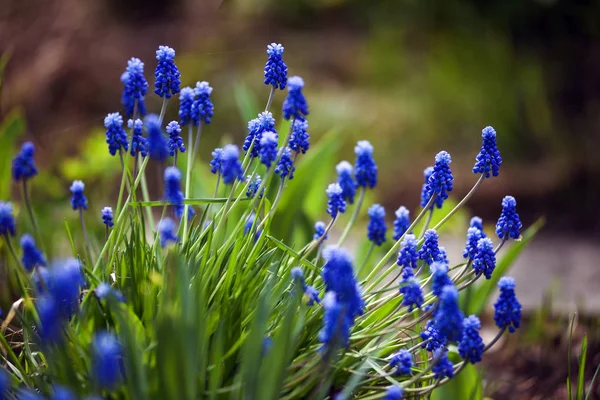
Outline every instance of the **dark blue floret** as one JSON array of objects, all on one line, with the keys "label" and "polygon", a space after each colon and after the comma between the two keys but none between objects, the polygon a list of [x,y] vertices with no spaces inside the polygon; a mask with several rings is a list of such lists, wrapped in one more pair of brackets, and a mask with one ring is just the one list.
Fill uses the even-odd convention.
[{"label": "dark blue floret", "polygon": [[159,48],[156,52],[156,58],[158,62],[155,72],[155,85],[154,93],[161,97],[168,99],[172,96],[180,92],[180,73],[174,61],[175,55],[175,51],[171,48],[167,46],[159,46]]},{"label": "dark blue floret", "polygon": [[418,256],[417,245],[416,237],[412,234],[408,234],[402,242],[401,247],[397,261],[397,265],[402,266],[402,278],[407,279],[414,276],[414,271],[417,267]]},{"label": "dark blue floret", "polygon": [[4,400],[5,398],[4,396],[6,392],[11,386],[11,381],[10,376],[6,370],[7,369],[1,368],[0,369],[0,399]]},{"label": "dark blue floret", "polygon": [[367,235],[370,241],[372,241],[375,245],[379,246],[386,241],[386,234],[387,228],[385,222],[385,210],[380,204],[375,204],[369,208],[368,213],[370,219],[367,228]]},{"label": "dark blue floret", "polygon": [[410,215],[409,210],[402,206],[395,211],[396,219],[393,224],[394,230],[393,239],[397,241],[405,234],[410,226]]},{"label": "dark blue floret", "polygon": [[159,232],[160,239],[160,243],[163,248],[167,246],[169,242],[177,243],[179,239],[176,233],[176,226],[173,220],[167,217],[161,220],[158,225],[157,228]]},{"label": "dark blue floret", "polygon": [[473,260],[477,252],[477,243],[482,237],[481,231],[475,227],[470,227],[467,232],[466,246],[463,252],[463,257],[469,259]]},{"label": "dark blue floret", "polygon": [[145,96],[147,92],[148,84],[144,76],[144,64],[139,58],[131,58],[128,62],[125,72],[121,75],[121,80],[124,85],[122,97],[122,101],[125,111],[126,118],[130,118],[134,117],[134,110],[138,110],[136,115],[144,116],[146,112],[144,101]]},{"label": "dark blue floret", "polygon": [[319,333],[319,340],[323,345],[323,350],[330,346],[341,346],[348,347],[351,328],[354,322],[354,318],[348,317],[348,312],[345,304],[337,300],[336,292],[327,292],[324,297],[322,302],[324,310],[323,322],[323,326]]},{"label": "dark blue floret", "polygon": [[261,163],[265,165],[267,168],[271,167],[272,163],[276,160],[278,151],[278,137],[276,133],[267,131],[267,132],[262,133],[262,137],[260,141],[260,148],[259,152]]},{"label": "dark blue floret", "polygon": [[104,207],[101,211],[102,219],[104,224],[109,228],[114,226],[113,217],[113,211],[111,207]]},{"label": "dark blue floret", "polygon": [[471,218],[469,227],[471,227],[479,229],[481,233],[481,237],[485,239],[486,235],[483,228],[483,222],[481,218],[476,216],[475,216]]},{"label": "dark blue floret", "polygon": [[473,268],[477,275],[483,273],[486,279],[491,279],[491,277],[496,265],[496,259],[492,241],[488,238],[481,238],[478,242],[475,256],[473,260]]},{"label": "dark blue floret", "polygon": [[326,191],[328,198],[327,212],[330,216],[334,218],[340,213],[344,213],[346,210],[346,203],[342,196],[343,192],[342,189],[338,183],[334,183],[329,185]]},{"label": "dark blue floret", "polygon": [[356,160],[355,165],[355,176],[358,187],[373,188],[377,184],[377,178],[378,168],[373,158],[373,146],[368,141],[364,140],[363,141],[359,141],[355,147]]},{"label": "dark blue floret", "polygon": [[[255,175],[253,179],[252,176],[248,176],[246,181],[249,182],[248,189],[246,193],[247,197],[252,198],[254,198],[261,185],[262,181],[262,179],[260,175]],[[265,189],[264,185],[259,196],[259,199],[263,197],[265,190]]]},{"label": "dark blue floret", "polygon": [[521,234],[520,230],[522,226],[518,213],[516,211],[516,201],[514,197],[510,196],[506,196],[502,201],[502,211],[496,226],[496,232],[499,238],[507,240],[510,238],[519,239]]},{"label": "dark blue floret", "polygon": [[[317,221],[315,224],[315,233],[313,237],[314,241],[321,239],[326,232],[326,225],[325,223],[321,221]],[[328,235],[327,235],[322,239],[325,240],[328,238]]]},{"label": "dark blue floret", "polygon": [[54,393],[51,400],[77,400],[77,397],[74,392],[70,389],[66,387],[58,385],[55,385],[53,389],[54,389]]},{"label": "dark blue floret", "polygon": [[474,314],[464,319],[463,323],[464,331],[458,347],[459,353],[464,360],[473,364],[480,362],[481,360],[484,348],[484,344],[479,333],[481,326],[479,319]]},{"label": "dark blue floret", "polygon": [[181,126],[185,126],[191,123],[192,119],[192,108],[196,95],[194,89],[187,87],[182,88],[179,96],[180,104],[178,115],[179,115]]},{"label": "dark blue floret", "polygon": [[184,144],[183,139],[180,134],[181,132],[181,127],[177,121],[171,121],[166,127],[166,131],[169,137],[168,142],[168,147],[170,151],[170,155],[174,156],[177,151],[183,153],[187,150]]},{"label": "dark blue floret", "polygon": [[289,141],[289,145],[290,149],[296,153],[300,153],[305,154],[310,146],[309,140],[310,136],[307,132],[308,127],[308,123],[306,119],[298,118],[293,121],[293,126]]},{"label": "dark blue floret", "polygon": [[85,285],[81,263],[75,259],[69,259],[56,263],[48,270],[48,274],[46,278],[46,285],[48,292],[56,302],[59,314],[65,319],[69,319],[79,308],[79,301],[80,289]]},{"label": "dark blue floret", "polygon": [[315,303],[319,304],[321,301],[319,297],[319,291],[314,287],[309,285],[305,285],[305,294],[308,298],[307,306],[311,306],[315,304]]},{"label": "dark blue floret", "polygon": [[211,119],[214,115],[214,106],[210,97],[213,89],[206,80],[201,82],[197,82],[195,89],[195,95],[196,97],[192,105],[191,114],[191,119],[197,127],[202,122],[206,124],[211,124]]},{"label": "dark blue floret", "polygon": [[13,208],[12,203],[0,201],[0,235],[6,235],[15,236],[16,232],[15,223],[13,213]]},{"label": "dark blue floret", "polygon": [[389,387],[386,391],[385,395],[382,400],[401,400],[404,393],[403,389],[398,386],[394,385]]},{"label": "dark blue floret", "polygon": [[184,196],[180,188],[181,174],[179,170],[175,167],[166,167],[164,175],[165,185],[165,200],[169,202],[170,204],[175,206],[183,204]]},{"label": "dark blue floret", "polygon": [[276,90],[278,87],[281,91],[286,87],[288,70],[286,65],[282,58],[284,48],[281,44],[271,43],[267,48],[268,59],[264,69],[264,84],[273,86]]},{"label": "dark blue floret", "polygon": [[275,169],[275,174],[279,175],[282,179],[286,177],[291,181],[294,177],[295,167],[293,163],[292,153],[287,146],[284,150],[282,155]]},{"label": "dark blue floret", "polygon": [[432,276],[432,291],[435,296],[441,296],[443,289],[448,285],[452,286],[454,285],[451,279],[448,275],[448,266],[445,264],[436,262],[431,265],[430,269]]},{"label": "dark blue floret", "polygon": [[498,177],[500,165],[503,162],[496,144],[496,131],[490,126],[483,128],[482,133],[483,143],[480,151],[476,158],[476,162],[473,168],[473,172],[476,174],[484,174],[485,178],[489,178],[490,174]]},{"label": "dark blue floret", "polygon": [[151,114],[145,118],[144,125],[146,128],[148,135],[148,153],[152,159],[163,163],[169,155],[169,150],[165,136],[162,132],[158,116]]},{"label": "dark blue floret", "polygon": [[147,139],[143,135],[143,123],[141,119],[136,119],[134,122],[131,118],[128,121],[128,128],[132,130],[132,142],[130,152],[131,155],[135,157],[138,153],[142,157],[146,157],[148,153],[148,143]]},{"label": "dark blue floret", "polygon": [[389,363],[391,367],[396,368],[395,376],[406,375],[410,375],[414,363],[412,354],[407,350],[400,350],[399,352],[393,355]]},{"label": "dark blue floret", "polygon": [[14,181],[18,181],[22,180],[25,181],[33,177],[38,174],[38,172],[34,161],[35,147],[32,142],[25,142],[22,146],[20,151],[15,157],[12,162],[12,176]]},{"label": "dark blue floret", "polygon": [[430,265],[434,262],[439,261],[440,254],[438,242],[439,237],[437,233],[434,229],[430,229],[425,232],[424,237],[424,242],[418,254],[420,260],[423,260],[426,264]]},{"label": "dark blue floret", "polygon": [[39,333],[42,343],[47,344],[53,344],[61,341],[63,337],[63,320],[60,315],[56,301],[49,295],[45,294],[37,297],[36,304],[36,308],[39,319]]},{"label": "dark blue floret", "polygon": [[[256,216],[253,212],[252,214],[250,214],[245,224],[244,229],[244,235],[248,235],[252,229],[255,224],[255,220]],[[254,236],[254,242],[257,242],[260,237],[262,230],[257,230]]]},{"label": "dark blue floret", "polygon": [[221,175],[225,184],[231,184],[237,179],[241,181],[244,181],[242,166],[239,160],[239,150],[237,146],[229,144],[224,147],[222,151],[220,156],[221,162]]},{"label": "dark blue floret", "polygon": [[304,119],[309,114],[307,102],[302,91],[304,84],[303,79],[297,76],[289,77],[288,84],[288,94],[283,103],[283,117],[288,120],[292,118],[298,119],[300,118]]},{"label": "dark blue floret", "polygon": [[402,306],[408,307],[410,313],[414,308],[420,309],[424,301],[422,290],[418,281],[413,277],[408,277],[410,278],[403,279],[400,285],[400,292],[403,296],[402,302]]},{"label": "dark blue floret", "polygon": [[222,158],[221,158],[223,150],[222,148],[216,148],[212,153],[213,158],[210,163],[211,171],[211,173],[215,174],[220,173],[221,169]]},{"label": "dark blue floret", "polygon": [[448,198],[448,192],[452,191],[454,178],[450,168],[451,159],[450,154],[445,151],[441,151],[436,155],[433,170],[427,181],[426,194],[427,202],[434,195],[436,196],[435,205],[439,208],[441,208],[443,201]]},{"label": "dark blue floret", "polygon": [[342,196],[349,204],[353,204],[355,196],[357,185],[354,179],[353,174],[353,167],[348,161],[342,161],[336,166],[336,170],[338,175],[337,183],[341,186],[343,192]]},{"label": "dark blue floret", "polygon": [[79,180],[74,180],[70,188],[72,195],[71,203],[73,210],[84,209],[82,210],[87,210],[87,199],[83,192],[85,187],[84,183]]},{"label": "dark blue floret", "polygon": [[92,343],[92,374],[95,381],[101,388],[108,390],[114,389],[122,380],[122,369],[123,365],[121,345],[115,335],[107,332],[99,332],[94,337]]},{"label": "dark blue floret", "polygon": [[128,140],[127,135],[123,127],[123,117],[118,113],[109,113],[104,120],[104,125],[106,129],[106,142],[109,148],[109,153],[114,156],[117,152],[121,150],[126,152],[128,149]]},{"label": "dark blue floret", "polygon": [[346,251],[335,246],[330,246],[325,249],[324,254],[326,262],[323,268],[322,276],[326,288],[326,292],[334,292],[338,303],[343,304],[345,315],[350,322],[350,326],[353,326],[355,317],[363,313],[364,305],[356,278],[354,272],[351,259]]},{"label": "dark blue floret", "polygon": [[46,266],[46,260],[42,252],[36,246],[35,241],[32,236],[28,234],[23,234],[20,240],[20,244],[23,251],[22,262],[24,267],[26,271],[31,272],[37,266]]},{"label": "dark blue floret", "polygon": [[94,291],[97,297],[102,300],[110,298],[113,298],[120,302],[124,302],[125,299],[122,293],[119,290],[112,288],[108,283],[102,282],[94,289]]},{"label": "dark blue floret", "polygon": [[[433,173],[433,167],[429,166],[423,171],[424,177],[424,184],[422,185],[420,205],[421,207],[425,207],[428,203],[432,195],[429,192],[429,188],[428,183],[429,179]],[[443,199],[438,199],[437,196],[435,201],[434,199],[434,204],[441,208],[443,203]],[[430,208],[433,209],[433,204]]]},{"label": "dark blue floret", "polygon": [[515,290],[515,282],[513,278],[508,277],[504,277],[499,280],[498,286],[500,293],[498,299],[494,305],[495,312],[494,317],[497,326],[502,329],[507,328],[511,333],[520,327],[521,313],[521,306],[516,297]]},{"label": "dark blue floret", "polygon": [[439,297],[440,301],[438,306],[434,313],[433,317],[435,326],[440,335],[446,338],[448,342],[459,340],[462,335],[463,329],[463,323],[464,315],[460,309],[458,302],[458,291],[454,286],[448,285],[442,289],[442,292]]},{"label": "dark blue floret", "polygon": [[277,133],[275,129],[275,120],[270,112],[266,111],[259,114],[257,118],[253,119],[248,122],[248,134],[241,149],[247,152],[252,145],[252,150],[250,154],[251,157],[258,157],[260,149],[260,141],[264,132],[272,132]]},{"label": "dark blue floret", "polygon": [[446,345],[446,338],[439,333],[435,325],[433,320],[429,320],[426,326],[426,329],[420,333],[420,337],[422,338],[423,342],[420,347],[432,352]]},{"label": "dark blue floret", "polygon": [[434,354],[434,359],[438,359],[438,360],[433,367],[432,370],[435,379],[452,378],[454,375],[454,371],[452,362],[448,358],[446,349],[438,349]]}]

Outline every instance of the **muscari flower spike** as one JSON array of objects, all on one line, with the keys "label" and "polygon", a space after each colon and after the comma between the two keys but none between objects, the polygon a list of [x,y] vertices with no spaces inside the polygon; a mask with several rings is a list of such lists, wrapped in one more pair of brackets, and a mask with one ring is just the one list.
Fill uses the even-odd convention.
[{"label": "muscari flower spike", "polygon": [[463,252],[463,256],[464,258],[473,260],[477,253],[477,246],[478,242],[482,237],[482,232],[478,228],[474,227],[470,227],[467,232],[466,246]]},{"label": "muscari flower spike", "polygon": [[500,294],[494,306],[495,311],[494,318],[497,326],[502,329],[508,328],[509,332],[513,333],[516,329],[520,327],[521,313],[521,305],[518,300],[515,293],[515,282],[513,278],[509,277],[504,277],[499,280],[498,287],[500,291]]},{"label": "muscari flower spike", "polygon": [[372,241],[375,245],[379,246],[386,241],[386,234],[387,228],[385,222],[385,211],[384,207],[379,204],[375,204],[369,208],[368,213],[370,219],[367,228],[367,235],[370,241]]},{"label": "muscari flower spike", "polygon": [[92,341],[92,372],[95,382],[101,387],[108,390],[114,389],[122,380],[121,370],[123,366],[122,353],[121,346],[116,336],[111,333],[103,331],[96,334]]},{"label": "muscari flower spike", "polygon": [[39,320],[38,333],[43,344],[52,344],[60,342],[63,337],[63,320],[59,313],[57,302],[49,294],[42,294],[37,297],[36,304],[36,308]]},{"label": "muscari flower spike", "polygon": [[71,203],[73,210],[87,210],[88,205],[87,204],[87,199],[84,193],[85,184],[80,180],[74,180],[70,188],[71,193],[72,191],[72,196]]},{"label": "muscari flower spike", "polygon": [[452,362],[449,359],[447,355],[448,351],[445,349],[439,349],[434,352],[434,359],[439,359],[434,365],[432,369],[435,379],[452,378],[454,375],[454,370]]},{"label": "muscari flower spike", "polygon": [[48,272],[45,283],[47,291],[57,303],[58,311],[61,316],[65,319],[69,319],[79,308],[80,290],[84,286],[85,282],[83,274],[82,266],[79,260],[72,258],[53,263],[54,264],[46,271]]},{"label": "muscari flower spike", "polygon": [[393,355],[389,363],[391,367],[396,368],[395,376],[406,375],[410,375],[414,363],[412,354],[407,350],[404,349]]},{"label": "muscari flower spike", "polygon": [[353,177],[353,166],[347,161],[342,161],[336,165],[336,169],[338,176],[337,182],[341,187],[343,192],[342,195],[345,201],[353,205],[356,192],[357,184]]},{"label": "muscari flower spike", "polygon": [[25,181],[32,178],[38,174],[34,159],[35,147],[32,142],[25,142],[22,146],[20,152],[15,157],[12,162],[12,176],[14,181]]},{"label": "muscari flower spike", "polygon": [[402,280],[399,291],[403,296],[402,302],[402,306],[408,307],[409,312],[416,308],[420,309],[424,301],[423,293],[418,280],[413,277],[409,277]]},{"label": "muscari flower spike", "polygon": [[184,196],[180,189],[181,173],[177,168],[172,166],[166,168],[164,173],[165,187],[165,200],[175,206],[183,204]]},{"label": "muscari flower spike", "polygon": [[166,131],[169,137],[167,144],[170,151],[170,155],[174,156],[177,151],[183,153],[187,150],[184,144],[183,139],[180,134],[181,132],[181,127],[177,121],[170,121],[166,127]]},{"label": "muscari flower spike", "polygon": [[397,241],[407,232],[410,225],[410,213],[408,209],[403,206],[401,206],[395,213],[396,218],[393,225],[394,231],[393,235],[393,239]]},{"label": "muscari flower spike", "polygon": [[260,150],[260,141],[264,132],[272,132],[277,133],[275,129],[275,120],[273,117],[271,112],[265,111],[266,112],[259,113],[257,118],[253,119],[248,122],[248,134],[241,149],[247,152],[252,147],[250,155],[252,157],[258,157]]},{"label": "muscari flower spike", "polygon": [[293,179],[295,170],[295,166],[293,165],[293,161],[291,152],[288,146],[283,151],[282,155],[275,169],[275,174],[279,175],[282,179],[288,177],[289,181]]},{"label": "muscari flower spike", "polygon": [[401,247],[397,261],[397,265],[402,266],[402,278],[407,279],[414,276],[414,271],[417,267],[418,256],[417,245],[417,241],[415,236],[409,233],[402,242]]},{"label": "muscari flower spike", "polygon": [[297,281],[303,288],[304,294],[308,299],[307,305],[311,306],[316,303],[320,303],[319,292],[317,289],[312,286],[310,286],[305,283],[303,271],[300,267],[294,267],[291,271],[291,275],[293,279]]},{"label": "muscari flower spike", "polygon": [[278,137],[276,133],[267,131],[263,133],[260,142],[260,148],[259,153],[261,161],[267,168],[271,167],[272,163],[276,160],[277,156]]},{"label": "muscari flower spike", "polygon": [[458,302],[458,291],[454,286],[448,285],[442,289],[442,292],[439,297],[440,300],[439,305],[435,311],[433,317],[435,326],[439,333],[449,341],[459,340],[462,335],[463,329],[463,323],[464,315],[460,309]]},{"label": "muscari flower spike", "polygon": [[310,146],[309,140],[310,136],[307,132],[308,127],[308,123],[306,119],[298,118],[294,120],[293,125],[292,131],[290,135],[289,144],[290,149],[297,154],[302,153],[304,155]]},{"label": "muscari flower spike", "polygon": [[214,115],[214,106],[210,97],[213,89],[206,80],[201,82],[197,82],[195,89],[195,95],[196,97],[192,105],[191,114],[191,119],[197,127],[200,123],[211,124],[211,119]]},{"label": "muscari flower spike", "polygon": [[[423,171],[424,177],[424,183],[422,186],[420,201],[420,206],[424,208],[428,204],[430,197],[428,182],[430,177],[433,173],[433,167],[429,166]],[[438,208],[442,208],[441,207],[443,200],[439,201],[440,200],[436,197],[435,203],[438,204]]]},{"label": "muscari flower spike", "polygon": [[382,400],[401,400],[404,393],[402,388],[398,386],[394,385],[389,387],[386,391],[385,395]]},{"label": "muscari flower spike", "polygon": [[20,244],[23,251],[22,259],[21,259],[24,267],[27,272],[31,272],[37,266],[46,266],[46,260],[41,250],[36,247],[35,241],[32,236],[28,234],[21,235]]},{"label": "muscari flower spike", "polygon": [[196,95],[194,90],[190,87],[186,87],[181,89],[179,96],[180,105],[179,108],[178,115],[180,119],[181,126],[186,126],[190,124],[192,120],[192,108]]},{"label": "muscari flower spike", "polygon": [[0,201],[0,235],[12,236],[16,235],[15,221],[14,220],[12,203]]},{"label": "muscari flower spike", "polygon": [[172,96],[180,92],[180,73],[174,61],[175,55],[175,50],[167,46],[159,46],[159,48],[156,52],[156,58],[158,62],[155,72],[155,85],[154,93],[161,97],[168,99]]},{"label": "muscari flower spike", "polygon": [[479,229],[481,233],[481,237],[485,239],[486,235],[483,228],[483,222],[481,218],[476,216],[475,216],[471,218],[469,227]]},{"label": "muscari flower spike", "polygon": [[237,179],[241,181],[244,181],[242,166],[239,160],[239,148],[235,145],[229,144],[224,147],[220,155],[220,172],[222,177],[225,184],[231,184]]},{"label": "muscari flower spike", "polygon": [[179,239],[176,233],[176,226],[173,220],[167,217],[161,220],[158,225],[157,228],[159,232],[161,248],[165,248],[170,242],[177,243]]},{"label": "muscari flower spike", "polygon": [[358,187],[374,188],[377,182],[377,178],[378,168],[373,158],[373,147],[369,141],[363,140],[358,142],[355,148],[356,159],[355,166],[355,177]]},{"label": "muscari flower spike", "polygon": [[502,201],[502,211],[496,225],[496,233],[500,239],[508,240],[510,238],[519,239],[521,235],[520,230],[522,226],[518,213],[516,211],[516,201],[514,197],[506,195]]},{"label": "muscari flower spike", "polygon": [[420,333],[420,336],[424,342],[421,344],[421,348],[425,349],[431,352],[443,347],[446,343],[446,338],[440,334],[435,325],[434,320],[429,320],[426,326],[425,330]]},{"label": "muscari flower spike", "polygon": [[[252,229],[254,225],[254,223],[256,216],[253,212],[252,214],[250,214],[244,226],[244,235],[248,235]],[[260,237],[262,230],[259,230],[255,233],[254,238],[254,242],[257,242]]]},{"label": "muscari flower spike", "polygon": [[428,202],[432,196],[436,195],[435,205],[439,208],[441,208],[443,201],[448,198],[448,192],[453,191],[453,182],[454,178],[451,169],[450,170],[451,157],[449,153],[445,151],[440,151],[435,158],[435,163],[433,167],[433,170],[427,182],[426,195]]},{"label": "muscari flower spike", "polygon": [[364,303],[361,296],[354,272],[351,259],[348,253],[343,249],[336,246],[330,246],[325,249],[324,254],[326,262],[323,268],[322,276],[327,292],[335,292],[337,303],[343,303],[347,318],[353,323],[355,317],[363,313]]},{"label": "muscari flower spike", "polygon": [[464,329],[463,334],[458,346],[459,353],[464,360],[473,364],[480,362],[481,360],[484,348],[484,344],[480,335],[479,332],[481,325],[479,318],[474,315],[472,315],[464,319],[463,324]]},{"label": "muscari flower spike", "polygon": [[112,288],[109,284],[105,282],[101,282],[94,290],[94,292],[98,298],[102,300],[107,299],[111,297],[115,299],[120,302],[124,302],[125,299],[122,293],[118,290]]},{"label": "muscari flower spike", "polygon": [[428,229],[424,234],[424,242],[421,248],[418,253],[419,259],[425,261],[426,264],[430,265],[435,262],[439,260],[440,256],[439,245],[438,243],[439,237],[437,233],[434,229]]},{"label": "muscari flower spike", "polygon": [[104,125],[106,129],[106,142],[108,145],[109,153],[114,156],[119,151],[128,151],[128,138],[123,126],[123,117],[118,113],[109,113],[104,120]]},{"label": "muscari flower spike", "polygon": [[342,198],[343,193],[342,189],[338,183],[333,183],[328,186],[326,191],[328,198],[327,213],[333,218],[337,217],[338,213],[345,213],[347,204],[343,197]]},{"label": "muscari flower spike", "polygon": [[162,132],[158,116],[154,114],[150,114],[145,118],[144,125],[146,127],[148,135],[148,152],[151,158],[160,162],[164,162],[169,155],[169,150],[165,136]]},{"label": "muscari flower spike", "polygon": [[220,173],[221,169],[222,157],[223,148],[216,148],[212,153],[213,158],[210,163],[211,171],[211,173],[215,174]]},{"label": "muscari flower spike", "polygon": [[148,153],[148,143],[147,139],[143,135],[143,123],[141,119],[136,119],[135,121],[129,118],[128,123],[128,128],[132,130],[132,142],[130,152],[131,155],[135,157],[139,153],[142,157],[146,157]]},{"label": "muscari flower spike", "polygon": [[302,78],[298,76],[293,76],[288,79],[288,94],[283,103],[283,115],[286,120],[293,118],[296,119],[302,118],[303,119],[309,114],[307,102],[302,91],[304,86],[304,82]]},{"label": "muscari flower spike", "polygon": [[476,274],[481,274],[482,272],[487,279],[491,279],[491,277],[496,265],[496,259],[492,241],[488,238],[483,238],[478,241],[477,246],[477,251],[473,260],[473,268]]},{"label": "muscari flower spike", "polygon": [[7,390],[11,387],[11,381],[10,376],[7,371],[3,368],[0,368],[0,399],[4,400],[4,395]]},{"label": "muscari flower spike", "polygon": [[135,110],[137,107],[137,114],[143,117],[146,113],[144,99],[147,92],[148,84],[144,76],[144,64],[139,58],[131,58],[128,62],[125,72],[121,75],[121,80],[124,85],[122,96],[122,103],[125,110],[125,114],[128,118],[132,118]]},{"label": "muscari flower spike", "polygon": [[113,211],[111,207],[104,207],[101,211],[102,219],[104,224],[109,228],[113,227],[114,226],[113,217]]},{"label": "muscari flower spike", "polygon": [[[262,181],[262,180],[261,176],[257,174],[253,177],[250,175],[247,177],[246,182],[249,182],[248,189],[246,193],[247,197],[250,198],[254,198],[261,185]],[[258,198],[262,198],[265,192],[265,188],[264,186]]]},{"label": "muscari flower spike", "polygon": [[[329,237],[326,234],[326,225],[325,223],[321,221],[317,221],[315,224],[315,233],[312,239],[316,241],[321,239],[325,240]],[[323,238],[324,234],[326,236]]]},{"label": "muscari flower spike", "polygon": [[286,65],[282,58],[284,51],[284,47],[280,44],[272,43],[267,46],[267,51],[268,59],[264,69],[264,84],[273,86],[275,90],[278,88],[281,90],[285,89],[287,82],[287,74],[288,70]]},{"label": "muscari flower spike", "polygon": [[74,392],[70,389],[64,386],[59,385],[55,385],[53,388],[54,392],[52,397],[51,400],[77,400],[77,397]]},{"label": "muscari flower spike", "polygon": [[335,292],[327,292],[324,297],[322,303],[324,309],[323,326],[319,333],[319,341],[324,344],[322,349],[326,349],[329,346],[341,345],[347,347],[349,344],[350,331],[353,321],[346,316],[345,311],[344,304],[338,301]]},{"label": "muscari flower spike", "polygon": [[453,282],[448,275],[448,265],[438,262],[434,262],[430,267],[432,278],[432,291],[435,296],[441,296],[444,286],[454,286]]},{"label": "muscari flower spike", "polygon": [[496,132],[493,127],[487,126],[482,131],[482,136],[483,140],[481,149],[476,157],[476,161],[473,169],[473,173],[478,174],[483,174],[485,178],[489,178],[491,173],[494,177],[499,175],[499,170],[502,159],[496,143]]}]

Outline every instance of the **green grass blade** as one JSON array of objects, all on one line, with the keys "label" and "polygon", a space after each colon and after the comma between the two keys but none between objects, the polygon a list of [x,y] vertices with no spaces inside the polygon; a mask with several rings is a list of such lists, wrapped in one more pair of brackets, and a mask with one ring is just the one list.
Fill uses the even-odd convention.
[{"label": "green grass blade", "polygon": [[577,400],[583,400],[585,393],[585,370],[587,354],[587,335],[584,335],[581,347],[581,352],[580,356],[578,376],[577,393]]}]

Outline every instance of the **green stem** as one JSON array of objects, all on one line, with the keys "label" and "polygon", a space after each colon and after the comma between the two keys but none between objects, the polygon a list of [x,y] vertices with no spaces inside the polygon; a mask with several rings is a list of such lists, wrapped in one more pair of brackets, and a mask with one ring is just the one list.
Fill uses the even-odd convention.
[{"label": "green stem", "polygon": [[168,99],[165,97],[164,96],[159,117],[159,125],[162,125],[163,120],[166,112],[167,104]]},{"label": "green stem", "polygon": [[269,111],[272,101],[274,97],[275,89],[276,91],[275,86],[271,86],[269,95],[265,109],[265,111]]},{"label": "green stem", "polygon": [[424,225],[421,233],[418,238],[422,238],[427,230],[428,227],[431,221],[434,209],[432,208],[431,208],[427,218]]},{"label": "green stem", "polygon": [[371,257],[375,247],[375,243],[372,242],[370,246],[366,256],[363,262],[359,268],[358,269],[356,273],[360,280],[361,273],[368,262],[370,258]]},{"label": "green stem", "polygon": [[88,256],[88,260],[89,260],[91,264],[91,257],[92,257],[90,249],[90,245],[88,236],[84,220],[83,213],[83,208],[79,207],[79,212],[80,220],[84,237],[86,250]]},{"label": "green stem", "polygon": [[[192,152],[190,150],[193,144],[193,137],[192,126],[190,123],[188,126],[188,140],[187,163],[186,173],[185,192],[185,199],[189,198],[190,194],[191,186],[191,172],[194,159],[191,155]],[[186,244],[188,237],[188,211],[189,207],[184,207],[183,221],[182,247]]]},{"label": "green stem", "polygon": [[27,211],[31,222],[34,233],[39,244],[43,251],[45,251],[45,247],[38,227],[33,209],[30,199],[28,191],[27,180],[24,179],[22,187],[24,202],[25,202]]},{"label": "green stem", "polygon": [[[259,225],[257,229],[257,231],[259,231],[263,228],[267,221],[274,213],[279,202],[284,188],[285,178],[282,178],[276,197],[272,204],[271,208],[267,214]],[[259,195],[258,191],[256,195]]]},{"label": "green stem", "polygon": [[366,187],[362,186],[361,189],[359,198],[355,206],[355,208],[351,217],[337,244],[338,247],[341,247],[348,235],[359,214],[366,192]]}]

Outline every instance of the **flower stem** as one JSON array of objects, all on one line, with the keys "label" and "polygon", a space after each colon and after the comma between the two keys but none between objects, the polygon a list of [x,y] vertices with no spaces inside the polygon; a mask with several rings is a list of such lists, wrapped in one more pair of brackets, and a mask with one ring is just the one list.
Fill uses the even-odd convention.
[{"label": "flower stem", "polygon": [[275,86],[271,86],[269,95],[265,109],[265,111],[269,111],[271,105],[274,97],[275,89],[276,91]]},{"label": "flower stem", "polygon": [[431,221],[434,209],[432,208],[431,208],[428,214],[428,216],[425,222],[420,235],[419,234],[419,239],[423,237]]},{"label": "flower stem", "polygon": [[[264,226],[268,219],[273,215],[275,211],[282,194],[284,187],[285,182],[285,178],[282,178],[281,181],[278,191],[270,209],[268,213],[259,225],[256,231],[260,231]],[[256,194],[259,195],[259,193]]]},{"label": "flower stem", "polygon": [[[192,148],[193,142],[193,135],[192,126],[191,122],[188,126],[188,140],[187,163],[186,171],[185,194],[185,199],[189,198],[190,194],[191,186],[191,174],[192,166],[194,162],[194,158],[192,157],[190,149]],[[186,244],[188,237],[188,214],[189,206],[184,206],[183,221],[182,247]]]},{"label": "flower stem", "polygon": [[202,122],[200,122],[197,129],[196,136],[194,144],[194,148],[192,156],[192,164],[196,159],[199,148],[199,144],[202,132],[202,126],[203,126]]},{"label": "flower stem", "polygon": [[27,180],[24,179],[23,182],[22,189],[23,193],[23,197],[29,217],[31,221],[32,227],[37,240],[39,244],[43,251],[45,251],[44,244],[41,236],[41,232],[39,231],[35,216],[28,192]]},{"label": "flower stem", "polygon": [[168,101],[166,97],[164,97],[163,100],[159,117],[159,125],[161,125],[165,115],[167,107],[167,101]]},{"label": "flower stem", "polygon": [[88,257],[91,263],[91,255],[89,239],[87,232],[85,223],[83,215],[83,208],[79,207],[79,212],[80,220],[84,237],[86,250]]},{"label": "flower stem", "polygon": [[356,204],[352,215],[337,244],[338,247],[341,247],[348,235],[359,214],[366,192],[366,187],[362,186],[361,189],[359,198]]},{"label": "flower stem", "polygon": [[375,247],[375,243],[372,242],[369,248],[366,256],[363,262],[357,270],[357,272],[356,273],[360,280],[361,273],[368,262],[370,258],[371,257]]}]

